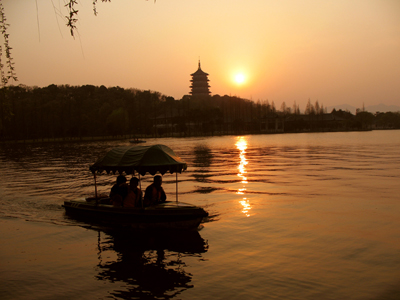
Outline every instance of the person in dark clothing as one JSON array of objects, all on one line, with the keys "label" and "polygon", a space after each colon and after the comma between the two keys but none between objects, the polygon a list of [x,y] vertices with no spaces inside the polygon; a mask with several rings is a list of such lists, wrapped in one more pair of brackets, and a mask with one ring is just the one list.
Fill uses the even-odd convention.
[{"label": "person in dark clothing", "polygon": [[162,185],[162,178],[160,175],[156,175],[153,179],[153,183],[147,187],[145,191],[144,202],[146,206],[158,204],[166,201],[166,195],[161,185]]},{"label": "person in dark clothing", "polygon": [[116,182],[111,189],[109,198],[110,197],[112,205],[116,206],[118,207],[123,206],[123,202],[128,193],[128,186],[126,183],[126,177],[122,175],[119,175],[116,180]]},{"label": "person in dark clothing", "polygon": [[124,200],[124,207],[141,207],[142,205],[141,200],[142,202],[142,192],[138,186],[139,182],[138,178],[134,177],[132,177],[130,181],[129,190],[128,189],[128,194]]}]

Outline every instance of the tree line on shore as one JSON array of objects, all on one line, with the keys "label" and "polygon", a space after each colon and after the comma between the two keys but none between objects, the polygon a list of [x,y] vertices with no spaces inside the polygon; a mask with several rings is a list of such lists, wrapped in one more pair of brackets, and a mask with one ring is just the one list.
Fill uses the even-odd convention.
[{"label": "tree line on shore", "polygon": [[283,102],[279,110],[275,108],[274,102],[264,101],[253,101],[237,97],[216,95],[203,98],[198,98],[187,95],[178,100],[154,91],[89,85],[81,86],[52,85],[46,87],[8,86],[0,89],[0,140],[20,140],[61,139],[90,137],[127,135],[136,136],[184,136],[278,132],[329,131],[330,130],[354,130],[378,128],[400,128],[400,112],[372,113],[360,110],[354,115],[347,111],[335,110],[328,114],[325,107],[317,102],[313,103],[309,100],[302,115],[296,101],[291,108]]}]

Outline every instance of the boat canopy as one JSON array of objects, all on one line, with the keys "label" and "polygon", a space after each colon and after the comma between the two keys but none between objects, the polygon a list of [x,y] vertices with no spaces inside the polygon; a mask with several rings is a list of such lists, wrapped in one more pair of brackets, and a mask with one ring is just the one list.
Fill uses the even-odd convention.
[{"label": "boat canopy", "polygon": [[155,144],[157,145],[145,146],[141,145],[137,146],[130,146],[118,147],[111,150],[103,157],[98,160],[89,168],[93,174],[105,171],[109,174],[111,171],[114,175],[117,172],[121,174],[124,172],[128,175],[137,172],[141,175],[148,173],[154,176],[157,172],[163,175],[167,172],[173,173],[176,172],[182,173],[181,172],[187,169],[187,165],[180,157],[175,154],[173,150],[166,146],[161,144]]}]

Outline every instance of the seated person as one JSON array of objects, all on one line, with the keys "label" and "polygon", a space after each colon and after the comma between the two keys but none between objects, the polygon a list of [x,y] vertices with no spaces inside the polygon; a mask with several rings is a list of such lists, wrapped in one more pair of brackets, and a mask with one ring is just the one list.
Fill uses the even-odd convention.
[{"label": "seated person", "polygon": [[144,202],[146,206],[158,204],[166,201],[166,195],[161,185],[162,185],[162,178],[160,175],[156,175],[153,179],[153,183],[147,187],[145,191]]},{"label": "seated person", "polygon": [[127,196],[124,200],[124,202],[123,206],[126,207],[140,207],[143,205],[141,204],[142,198],[142,192],[138,186],[139,181],[137,177],[133,177],[130,179],[130,183]]},{"label": "seated person", "polygon": [[123,202],[128,193],[128,186],[126,183],[126,177],[122,175],[119,175],[116,180],[116,182],[111,189],[110,194],[109,196],[111,200],[111,204],[114,206],[119,207],[123,206]]}]

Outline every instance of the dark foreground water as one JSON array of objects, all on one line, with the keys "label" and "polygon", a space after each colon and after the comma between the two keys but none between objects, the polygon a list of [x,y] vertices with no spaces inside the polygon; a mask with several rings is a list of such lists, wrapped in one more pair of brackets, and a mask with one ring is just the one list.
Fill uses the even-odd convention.
[{"label": "dark foreground water", "polygon": [[[64,200],[93,194],[93,179],[87,167],[100,155],[114,146],[129,145],[129,141],[38,145],[2,146],[0,152],[0,299],[364,299],[400,299],[400,131],[373,131],[369,132],[235,136],[204,138],[147,140],[147,144],[161,143],[168,145],[188,163],[188,170],[179,176],[180,201],[188,202],[204,207],[212,217],[196,232],[181,234],[170,232],[119,232],[112,229],[67,218],[61,206]],[[174,199],[175,175],[164,175],[164,187],[169,197]],[[100,192],[107,192],[116,176],[99,177]],[[145,187],[151,180],[151,176],[146,176],[141,184]]]}]

